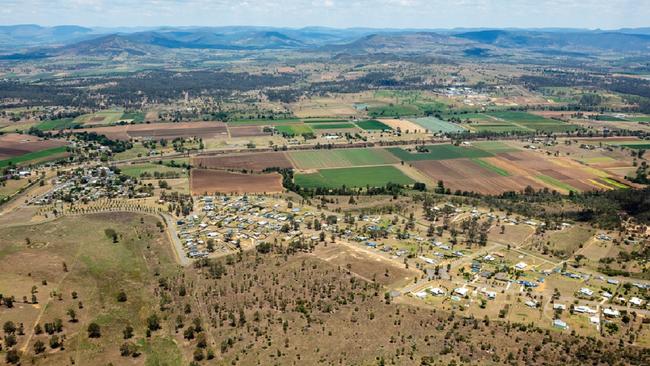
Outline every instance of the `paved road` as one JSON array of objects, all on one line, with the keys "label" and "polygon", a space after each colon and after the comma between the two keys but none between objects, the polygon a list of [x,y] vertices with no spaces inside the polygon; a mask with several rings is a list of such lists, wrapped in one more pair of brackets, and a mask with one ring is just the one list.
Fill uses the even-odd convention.
[{"label": "paved road", "polygon": [[175,223],[172,217],[165,213],[159,213],[160,215],[165,221],[167,229],[166,231],[172,244],[177,262],[179,264],[185,267],[191,265],[191,260],[187,257],[182,244],[178,235],[176,228]]}]

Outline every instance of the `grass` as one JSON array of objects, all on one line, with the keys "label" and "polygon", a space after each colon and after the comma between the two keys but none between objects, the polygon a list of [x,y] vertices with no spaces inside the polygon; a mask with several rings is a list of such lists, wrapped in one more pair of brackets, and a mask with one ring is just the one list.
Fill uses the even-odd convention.
[{"label": "grass", "polygon": [[424,117],[410,120],[415,123],[432,132],[453,133],[460,132],[464,132],[465,129],[456,124],[441,120],[437,118],[433,117]]},{"label": "grass", "polygon": [[433,145],[425,146],[428,152],[417,153],[417,152],[412,153],[401,148],[388,148],[387,150],[401,160],[406,161],[435,160],[444,160],[460,158],[473,158],[490,157],[494,154],[483,150],[472,147],[464,147],[447,144],[442,144],[438,145]]},{"label": "grass", "polygon": [[64,119],[48,120],[44,121],[35,126],[36,129],[43,131],[70,129],[83,124],[78,122],[71,118],[62,118]]},{"label": "grass", "polygon": [[293,161],[296,167],[300,169],[316,169],[375,165],[382,165],[396,163],[399,161],[384,149],[333,149],[331,150],[295,151],[288,153],[289,158]]},{"label": "grass", "polygon": [[384,186],[388,183],[393,183],[407,185],[415,182],[394,166],[377,166],[373,167],[363,167],[332,169],[322,169],[318,173],[302,174],[295,175],[295,183],[302,187],[311,188],[315,188],[319,187],[326,188],[338,188],[343,186],[350,187],[365,187],[367,186],[376,187]]},{"label": "grass", "polygon": [[622,144],[618,146],[621,146],[626,147],[632,149],[649,149],[650,147],[650,142],[645,143],[627,144]]},{"label": "grass", "polygon": [[472,161],[478,165],[484,168],[494,172],[502,176],[510,176],[510,174],[505,170],[501,168],[495,166],[486,161],[477,158],[473,158]]},{"label": "grass", "polygon": [[354,124],[350,123],[312,123],[308,125],[315,130],[337,129],[352,129],[356,127]]},{"label": "grass", "polygon": [[520,151],[519,149],[502,142],[496,141],[480,141],[478,142],[472,142],[472,146],[490,153],[496,154],[501,153],[506,153]]},{"label": "grass", "polygon": [[377,106],[367,107],[369,116],[374,118],[381,117],[391,117],[410,116],[422,114],[420,110],[416,105],[405,104],[407,105],[391,105]]},{"label": "grass", "polygon": [[356,125],[361,128],[365,130],[391,130],[391,127],[379,121],[375,120],[363,120],[365,121],[361,121],[355,122]]},{"label": "grass", "polygon": [[301,124],[295,125],[286,125],[276,126],[275,128],[279,133],[283,134],[296,136],[310,133],[314,132],[309,125]]},{"label": "grass", "polygon": [[176,173],[182,176],[187,174],[186,170],[180,168],[176,168],[168,166],[163,164],[143,163],[144,164],[136,164],[124,166],[120,168],[123,174],[136,178],[140,178],[144,173],[154,176],[154,173],[158,173],[162,174],[169,173]]},{"label": "grass", "polygon": [[321,118],[308,118],[303,120],[303,122],[309,124],[314,123],[318,124],[323,123],[338,123],[347,122],[347,120],[345,119],[341,119]]},{"label": "grass", "polygon": [[131,120],[136,123],[143,123],[145,119],[145,114],[142,112],[125,112],[127,113],[123,113],[120,119],[123,120]]},{"label": "grass", "polygon": [[140,143],[135,143],[132,148],[116,154],[114,156],[114,160],[121,160],[132,159],[148,155],[149,149],[145,147]]},{"label": "grass", "polygon": [[517,111],[503,111],[499,112],[490,112],[485,114],[510,123],[515,126],[519,126],[539,131],[552,132],[565,132],[574,130],[580,128],[577,126],[568,124],[564,122],[543,117],[538,115]]},{"label": "grass", "polygon": [[45,161],[49,159],[64,153],[68,150],[66,146],[57,147],[34,152],[28,153],[17,157],[9,158],[11,159],[0,160],[0,169],[9,166],[11,162],[16,165],[21,165],[21,164],[39,161]]},{"label": "grass", "polygon": [[579,192],[581,191],[577,189],[568,184],[549,176],[543,175],[539,175],[535,177],[539,179],[543,182],[566,191],[570,191]]},{"label": "grass", "polygon": [[147,357],[145,364],[147,366],[179,366],[183,364],[183,359],[181,353],[173,339],[166,337],[156,337],[143,343],[144,352]]}]

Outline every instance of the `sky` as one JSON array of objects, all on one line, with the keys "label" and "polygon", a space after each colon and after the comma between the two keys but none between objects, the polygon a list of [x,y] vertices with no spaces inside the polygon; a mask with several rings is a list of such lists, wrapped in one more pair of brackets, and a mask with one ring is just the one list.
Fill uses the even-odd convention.
[{"label": "sky", "polygon": [[283,27],[324,26],[341,28],[356,27],[391,28],[475,28],[479,27],[502,28],[510,27],[527,28],[555,27],[612,29],[627,27],[650,27],[650,0],[0,0],[0,25],[23,24],[57,25],[68,24],[106,27],[171,26],[201,26],[256,25]]}]

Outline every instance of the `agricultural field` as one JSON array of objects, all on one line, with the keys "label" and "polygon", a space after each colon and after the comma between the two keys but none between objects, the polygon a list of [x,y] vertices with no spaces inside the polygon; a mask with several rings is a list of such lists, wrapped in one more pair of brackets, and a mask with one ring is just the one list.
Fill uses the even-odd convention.
[{"label": "agricultural field", "polygon": [[234,170],[238,170],[261,171],[268,168],[293,168],[291,161],[287,157],[288,153],[282,152],[273,152],[271,153],[233,154],[224,156],[214,155],[216,156],[198,156],[191,158],[192,166],[199,168]]},{"label": "agricultural field", "polygon": [[412,119],[411,121],[433,133],[439,133],[437,132],[446,133],[455,133],[467,131],[457,124],[452,123],[445,121],[439,119],[434,117],[424,117],[422,118]]},{"label": "agricultural field", "polygon": [[558,120],[547,118],[539,114],[515,111],[502,111],[500,112],[470,113],[449,114],[445,115],[446,119],[452,118],[457,118],[464,122],[471,121],[466,126],[472,130],[479,132],[494,132],[498,133],[509,132],[520,132],[535,131],[555,133],[574,131],[580,127]]},{"label": "agricultural field", "polygon": [[387,148],[387,150],[397,158],[406,162],[424,160],[443,160],[461,158],[477,158],[494,156],[493,154],[477,148],[469,146],[457,146],[449,144],[442,144],[438,145],[429,145],[422,147],[427,150],[423,152],[416,152],[404,150],[403,148]]},{"label": "agricultural field", "polygon": [[389,183],[408,185],[416,182],[393,166],[387,166],[360,167],[350,168],[322,169],[315,173],[297,174],[294,178],[294,182],[301,187],[308,188],[315,188],[319,187],[326,188],[339,188],[343,186],[350,187],[379,187],[384,186]]},{"label": "agricultural field", "polygon": [[206,192],[211,194],[218,193],[275,193],[283,191],[282,182],[282,176],[276,173],[264,174],[246,174],[223,171],[224,170],[197,169],[192,169],[190,173],[190,187],[192,194],[196,195],[205,193]]},{"label": "agricultural field", "polygon": [[354,124],[345,122],[347,123],[310,123],[309,125],[312,129],[317,130],[328,130],[349,129],[356,129],[356,126]]},{"label": "agricultural field", "polygon": [[167,177],[179,177],[186,176],[187,172],[185,169],[172,167],[163,164],[145,163],[140,164],[132,164],[120,167],[122,174],[136,178],[149,179],[155,179]]},{"label": "agricultural field", "polygon": [[384,149],[365,148],[361,149],[339,149],[303,151],[294,151],[286,153],[297,169],[306,170],[312,169],[335,168],[360,166],[383,165],[396,163],[399,161]]},{"label": "agricultural field", "polygon": [[284,135],[293,136],[300,136],[306,134],[313,134],[314,132],[310,125],[304,124],[293,124],[289,125],[278,125],[274,127],[277,132]]},{"label": "agricultural field", "polygon": [[135,112],[126,114],[118,110],[106,110],[80,116],[74,119],[75,122],[85,126],[104,125],[110,125],[122,121],[131,121],[139,123],[144,122],[144,114],[141,112]]},{"label": "agricultural field", "polygon": [[244,137],[252,137],[270,135],[273,133],[271,132],[264,132],[262,126],[258,126],[252,125],[254,126],[228,127],[228,131],[231,137],[235,138]]},{"label": "agricultural field", "polygon": [[44,131],[62,130],[74,128],[82,126],[82,123],[77,122],[72,118],[61,118],[63,119],[48,120],[41,122],[34,127],[39,130]]},{"label": "agricultural field", "polygon": [[358,121],[354,123],[360,128],[365,130],[376,131],[374,130],[382,131],[391,130],[391,128],[387,125],[377,120],[361,120],[363,121]]},{"label": "agricultural field", "polygon": [[77,131],[94,132],[105,135],[109,138],[120,140],[128,140],[132,138],[154,139],[158,140],[163,139],[169,140],[177,138],[181,138],[198,137],[206,139],[215,138],[226,138],[228,134],[228,130],[225,123],[217,122],[183,122],[181,123],[158,123],[103,127],[75,130]]},{"label": "agricultural field", "polygon": [[426,129],[419,125],[409,120],[405,119],[399,119],[391,118],[387,119],[379,119],[379,121],[388,126],[394,130],[398,130],[404,133],[408,132],[409,133],[423,133]]}]

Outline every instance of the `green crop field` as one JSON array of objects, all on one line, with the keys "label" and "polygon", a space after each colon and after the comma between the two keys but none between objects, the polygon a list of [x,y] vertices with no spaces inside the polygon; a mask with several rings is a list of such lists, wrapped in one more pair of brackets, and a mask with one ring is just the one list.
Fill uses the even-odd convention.
[{"label": "green crop field", "polygon": [[11,162],[16,165],[27,163],[39,162],[46,161],[51,157],[56,157],[66,152],[67,148],[66,146],[57,147],[34,152],[29,153],[19,156],[4,160],[0,160],[0,169],[9,166]]},{"label": "green crop field", "polygon": [[[103,111],[99,111],[94,113],[82,115],[75,118],[74,121],[80,124],[98,124],[105,125],[112,124],[124,119],[131,119],[129,118],[125,118],[123,112],[118,110],[107,110]],[[144,114],[140,113],[142,116],[142,122],[144,119]]]},{"label": "green crop field", "polygon": [[46,120],[38,124],[35,128],[44,131],[57,130],[68,129],[72,128],[76,126],[81,126],[83,123],[78,122],[71,118],[65,118],[61,119],[51,120]]},{"label": "green crop field", "polygon": [[393,183],[407,185],[415,182],[395,167],[387,166],[329,169],[325,169],[321,170],[317,173],[305,174],[299,174],[295,176],[295,183],[302,187],[311,188],[321,187],[326,188],[338,188],[343,186],[350,187],[364,187],[368,186],[375,187],[384,186],[388,183]]},{"label": "green crop field", "polygon": [[170,173],[175,173],[181,176],[187,175],[186,169],[171,167],[164,164],[142,163],[144,164],[138,164],[128,165],[120,167],[122,174],[130,176],[135,178],[139,178],[145,173],[153,177],[156,172],[161,174]]},{"label": "green crop field", "polygon": [[357,127],[354,124],[350,123],[310,123],[309,126],[314,129],[316,130],[337,129],[353,129]]},{"label": "green crop field", "polygon": [[321,118],[310,118],[302,120],[304,123],[309,124],[316,123],[314,124],[329,123],[342,123],[347,122],[349,121],[345,119],[341,119]]},{"label": "green crop field", "polygon": [[471,126],[471,129],[478,132],[492,132],[496,133],[515,132],[530,132],[533,130],[522,126],[518,126],[509,124],[482,124],[480,125],[475,125]]},{"label": "green crop field", "polygon": [[310,133],[314,132],[309,125],[301,124],[293,124],[291,125],[287,125],[275,126],[275,128],[279,133],[284,134],[296,136]]},{"label": "green crop field", "polygon": [[375,120],[363,120],[365,121],[361,121],[355,122],[356,125],[361,128],[365,130],[391,130],[391,128],[385,124],[379,121]]},{"label": "green crop field", "polygon": [[145,118],[145,114],[142,112],[129,112],[122,114],[122,115],[120,119],[123,120],[131,120],[136,123],[143,123]]},{"label": "green crop field", "polygon": [[650,141],[643,143],[624,144],[617,145],[619,146],[628,147],[626,148],[635,149],[650,149]]},{"label": "green crop field", "polygon": [[539,175],[536,177],[545,183],[556,187],[564,190],[569,191],[580,192],[580,190],[575,188],[570,185],[552,177],[545,175]]},{"label": "green crop field", "polygon": [[378,165],[397,163],[399,161],[384,149],[361,148],[359,149],[340,149],[324,150],[302,151],[293,151],[288,153],[289,158],[293,161],[295,166],[300,169],[314,169]]},{"label": "green crop field", "polygon": [[613,179],[609,178],[600,178],[601,180],[610,185],[616,188],[621,189],[627,189],[630,187]]},{"label": "green crop field", "polygon": [[488,115],[511,124],[515,126],[527,128],[534,130],[548,132],[566,132],[575,130],[580,127],[560,121],[551,119],[525,112],[515,111],[503,111],[501,112],[493,112],[485,113]]},{"label": "green crop field", "polygon": [[477,158],[473,158],[472,161],[478,165],[484,168],[494,172],[502,176],[510,176],[510,174],[505,170],[501,168],[495,166],[486,161]]},{"label": "green crop field", "polygon": [[405,105],[392,105],[376,106],[368,107],[368,113],[371,117],[375,118],[380,117],[395,117],[406,116],[421,115],[421,111],[418,107],[414,105],[407,104]]},{"label": "green crop field", "polygon": [[484,151],[495,154],[502,153],[506,153],[520,151],[520,149],[514,147],[502,142],[496,141],[481,141],[477,142],[472,142],[472,146]]},{"label": "green crop field", "polygon": [[456,146],[449,144],[443,144],[439,145],[432,145],[426,146],[429,152],[410,152],[400,148],[387,148],[387,150],[401,160],[406,161],[433,160],[443,160],[461,158],[477,158],[494,156],[492,153],[472,147],[466,147]]},{"label": "green crop field", "polygon": [[465,129],[456,124],[450,122],[444,121],[434,117],[422,117],[424,118],[410,119],[410,121],[432,132],[453,133],[462,132],[466,131]]}]

